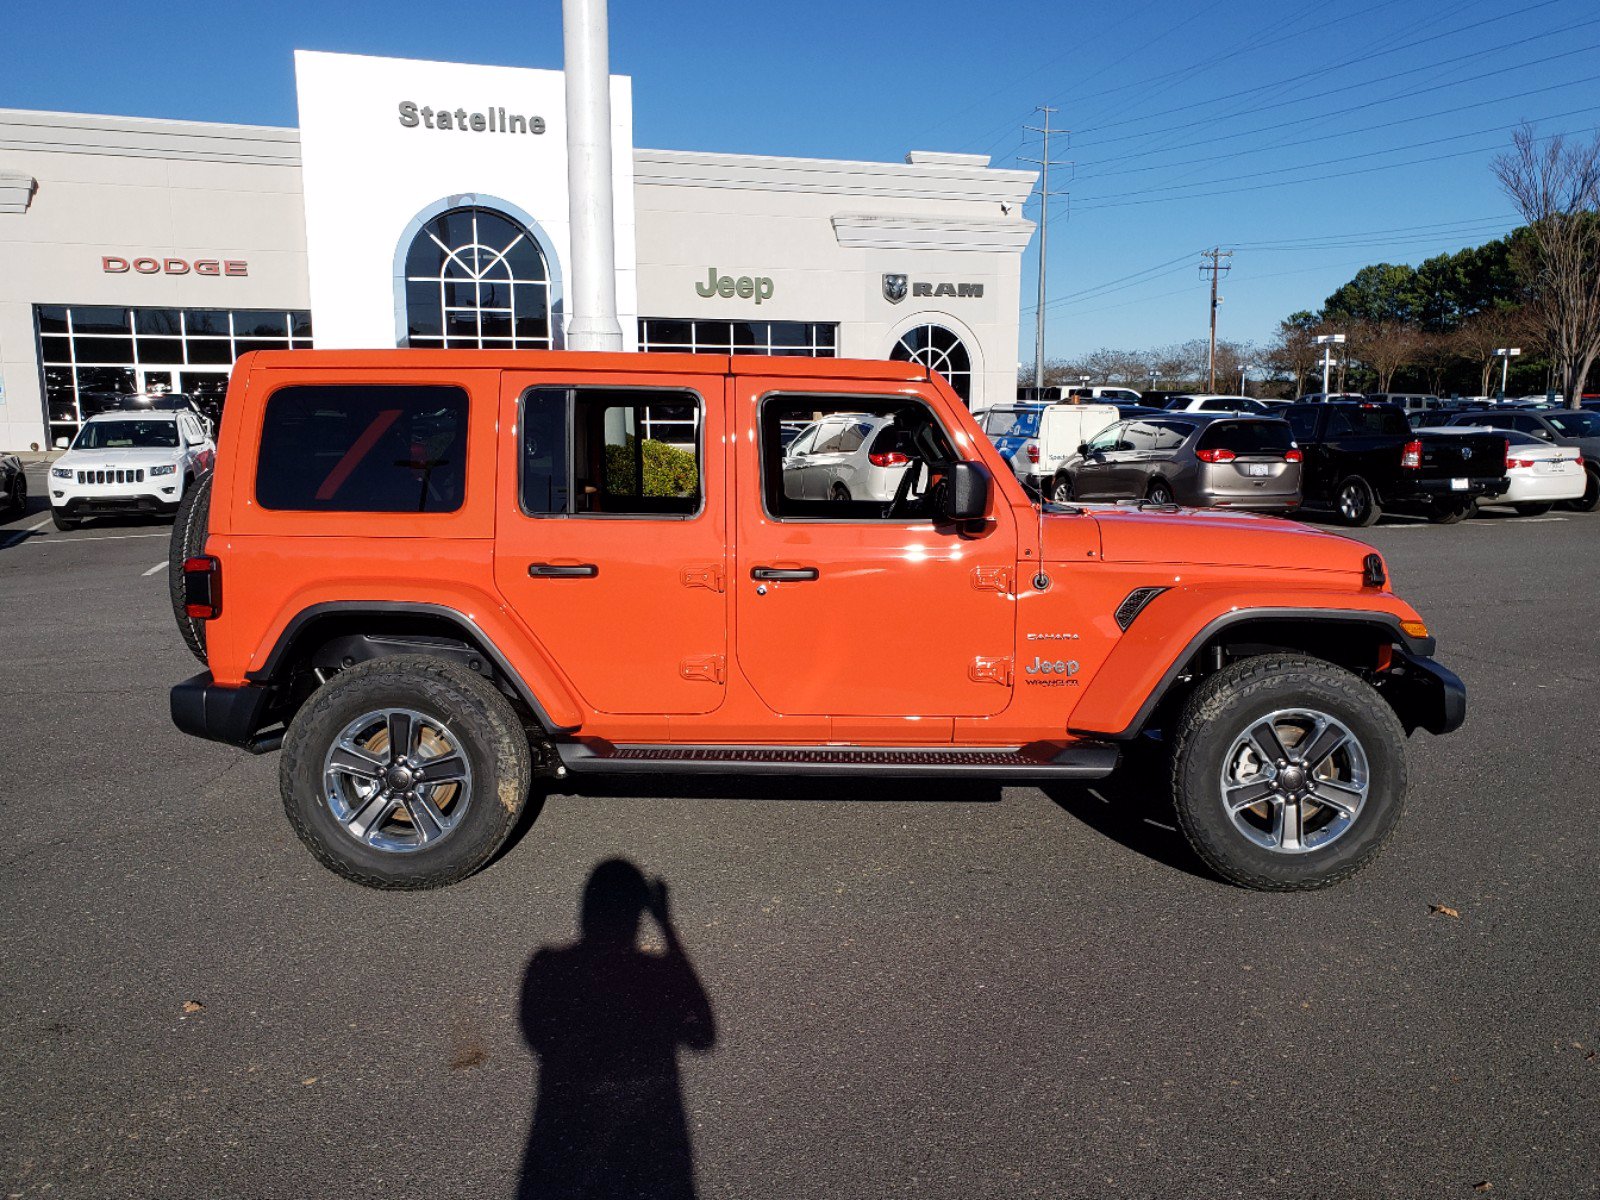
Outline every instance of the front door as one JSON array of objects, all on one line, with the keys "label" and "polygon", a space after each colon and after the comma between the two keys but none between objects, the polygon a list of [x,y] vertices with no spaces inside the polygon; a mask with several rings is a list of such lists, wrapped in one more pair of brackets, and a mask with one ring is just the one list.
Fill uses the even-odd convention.
[{"label": "front door", "polygon": [[727,643],[725,464],[723,429],[725,381],[723,375],[652,376],[650,388],[597,387],[546,372],[506,372],[502,384],[495,578],[506,603],[591,707],[612,714],[698,714],[720,707],[725,689]]},{"label": "front door", "polygon": [[[1011,509],[994,497],[990,522],[967,534],[932,517],[927,462],[953,457],[952,440],[928,406],[913,394],[895,395],[882,385],[833,383],[810,390],[801,380],[736,378],[734,423],[737,548],[729,583],[738,617],[735,650],[740,671],[773,712],[805,716],[938,717],[991,715],[1004,710],[1013,695],[1005,667],[1014,651],[1017,536]],[[922,460],[921,473],[898,497],[862,499],[801,498],[783,480],[782,422],[829,411],[889,418],[900,427],[897,443]]]}]

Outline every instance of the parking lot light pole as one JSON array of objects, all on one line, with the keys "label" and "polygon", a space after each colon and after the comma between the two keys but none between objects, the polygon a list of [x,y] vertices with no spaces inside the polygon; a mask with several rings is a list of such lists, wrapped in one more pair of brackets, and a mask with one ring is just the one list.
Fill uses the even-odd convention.
[{"label": "parking lot light pole", "polygon": [[1510,358],[1521,354],[1520,348],[1501,348],[1494,351],[1495,356],[1500,358],[1502,362],[1502,378],[1501,385],[1497,399],[1504,401],[1506,392],[1508,369]]},{"label": "parking lot light pole", "polygon": [[1346,337],[1342,334],[1317,335],[1314,339],[1314,345],[1324,346],[1323,361],[1323,396],[1325,401],[1328,395],[1332,346],[1345,343]]}]

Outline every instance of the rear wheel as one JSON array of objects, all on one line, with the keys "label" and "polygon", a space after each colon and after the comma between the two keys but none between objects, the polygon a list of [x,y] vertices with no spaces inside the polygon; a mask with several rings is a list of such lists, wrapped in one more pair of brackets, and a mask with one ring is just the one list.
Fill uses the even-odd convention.
[{"label": "rear wheel", "polygon": [[1470,500],[1463,501],[1435,500],[1429,507],[1427,517],[1430,523],[1446,525],[1459,523],[1474,511],[1476,505]]},{"label": "rear wheel", "polygon": [[1565,502],[1569,509],[1583,513],[1593,512],[1600,508],[1600,471],[1586,466],[1586,489],[1582,498]]},{"label": "rear wheel", "polygon": [[22,515],[26,512],[28,495],[26,476],[19,471],[13,483],[9,500],[11,511],[18,515]]},{"label": "rear wheel", "polygon": [[66,516],[61,509],[52,507],[52,520],[55,528],[60,531],[72,531],[79,527],[81,523],[80,519]]},{"label": "rear wheel", "polygon": [[1553,503],[1520,503],[1513,506],[1518,515],[1526,517],[1542,516],[1550,512],[1553,507]]},{"label": "rear wheel", "polygon": [[512,831],[525,804],[531,778],[532,756],[526,732],[508,701],[490,683],[454,664],[419,656],[396,656],[363,663],[336,674],[294,717],[284,741],[279,781],[286,814],[299,837],[324,865],[353,882],[379,889],[414,890],[445,886],[464,879],[488,862]]},{"label": "rear wheel", "polygon": [[1176,504],[1175,497],[1170,485],[1165,480],[1157,478],[1150,483],[1147,492],[1147,499],[1153,504],[1166,506]]},{"label": "rear wheel", "polygon": [[851,496],[847,487],[841,483],[836,482],[831,489],[831,499],[837,502],[847,502],[851,500]]},{"label": "rear wheel", "polygon": [[176,512],[169,546],[168,576],[170,601],[176,622],[186,645],[202,664],[208,663],[205,623],[186,614],[185,607],[183,563],[186,559],[203,554],[209,530],[209,510],[212,476],[208,473],[185,490]]},{"label": "rear wheel", "polygon": [[1370,485],[1359,477],[1352,476],[1343,481],[1337,488],[1335,504],[1337,516],[1341,523],[1354,527],[1370,527],[1382,516],[1382,510]]},{"label": "rear wheel", "polygon": [[1377,857],[1402,815],[1408,787],[1404,732],[1393,712],[1371,687],[1350,673],[1317,659],[1269,654],[1235,663],[1202,682],[1182,709],[1174,741],[1172,778],[1178,823],[1198,855],[1225,880],[1257,890],[1298,891],[1324,887],[1351,877]]}]

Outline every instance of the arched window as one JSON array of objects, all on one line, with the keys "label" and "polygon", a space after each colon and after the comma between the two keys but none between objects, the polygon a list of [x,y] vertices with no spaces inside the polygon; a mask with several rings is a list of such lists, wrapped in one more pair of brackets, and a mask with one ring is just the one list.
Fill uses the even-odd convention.
[{"label": "arched window", "polygon": [[542,250],[528,230],[506,214],[480,206],[449,210],[428,221],[414,237],[407,254],[405,274],[406,345],[414,347],[551,349],[550,275]]},{"label": "arched window", "polygon": [[971,356],[957,334],[940,325],[928,323],[917,325],[906,331],[891,353],[890,360],[915,362],[936,371],[943,376],[962,400],[971,404]]}]

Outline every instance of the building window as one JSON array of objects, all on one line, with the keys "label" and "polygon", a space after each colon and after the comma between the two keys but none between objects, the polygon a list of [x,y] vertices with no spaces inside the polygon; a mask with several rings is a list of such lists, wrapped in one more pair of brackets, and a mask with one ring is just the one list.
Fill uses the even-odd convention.
[{"label": "building window", "polygon": [[971,396],[971,356],[958,336],[943,326],[928,323],[915,326],[904,333],[890,355],[891,360],[917,363],[941,374],[961,399],[970,404]]},{"label": "building window", "polygon": [[837,323],[780,321],[775,322],[642,318],[639,323],[640,351],[652,352],[819,357],[835,357],[837,353]]},{"label": "building window", "polygon": [[543,252],[530,231],[504,213],[479,206],[450,210],[428,221],[414,237],[407,253],[405,273],[406,334],[404,344],[414,348],[516,348],[549,349],[552,345],[549,269]]},{"label": "building window", "polygon": [[50,441],[74,437],[82,421],[103,406],[99,401],[107,396],[159,392],[192,395],[213,418],[219,414],[231,367],[237,357],[250,350],[312,347],[311,316],[306,311],[186,309],[127,307],[35,305],[34,312]]}]

